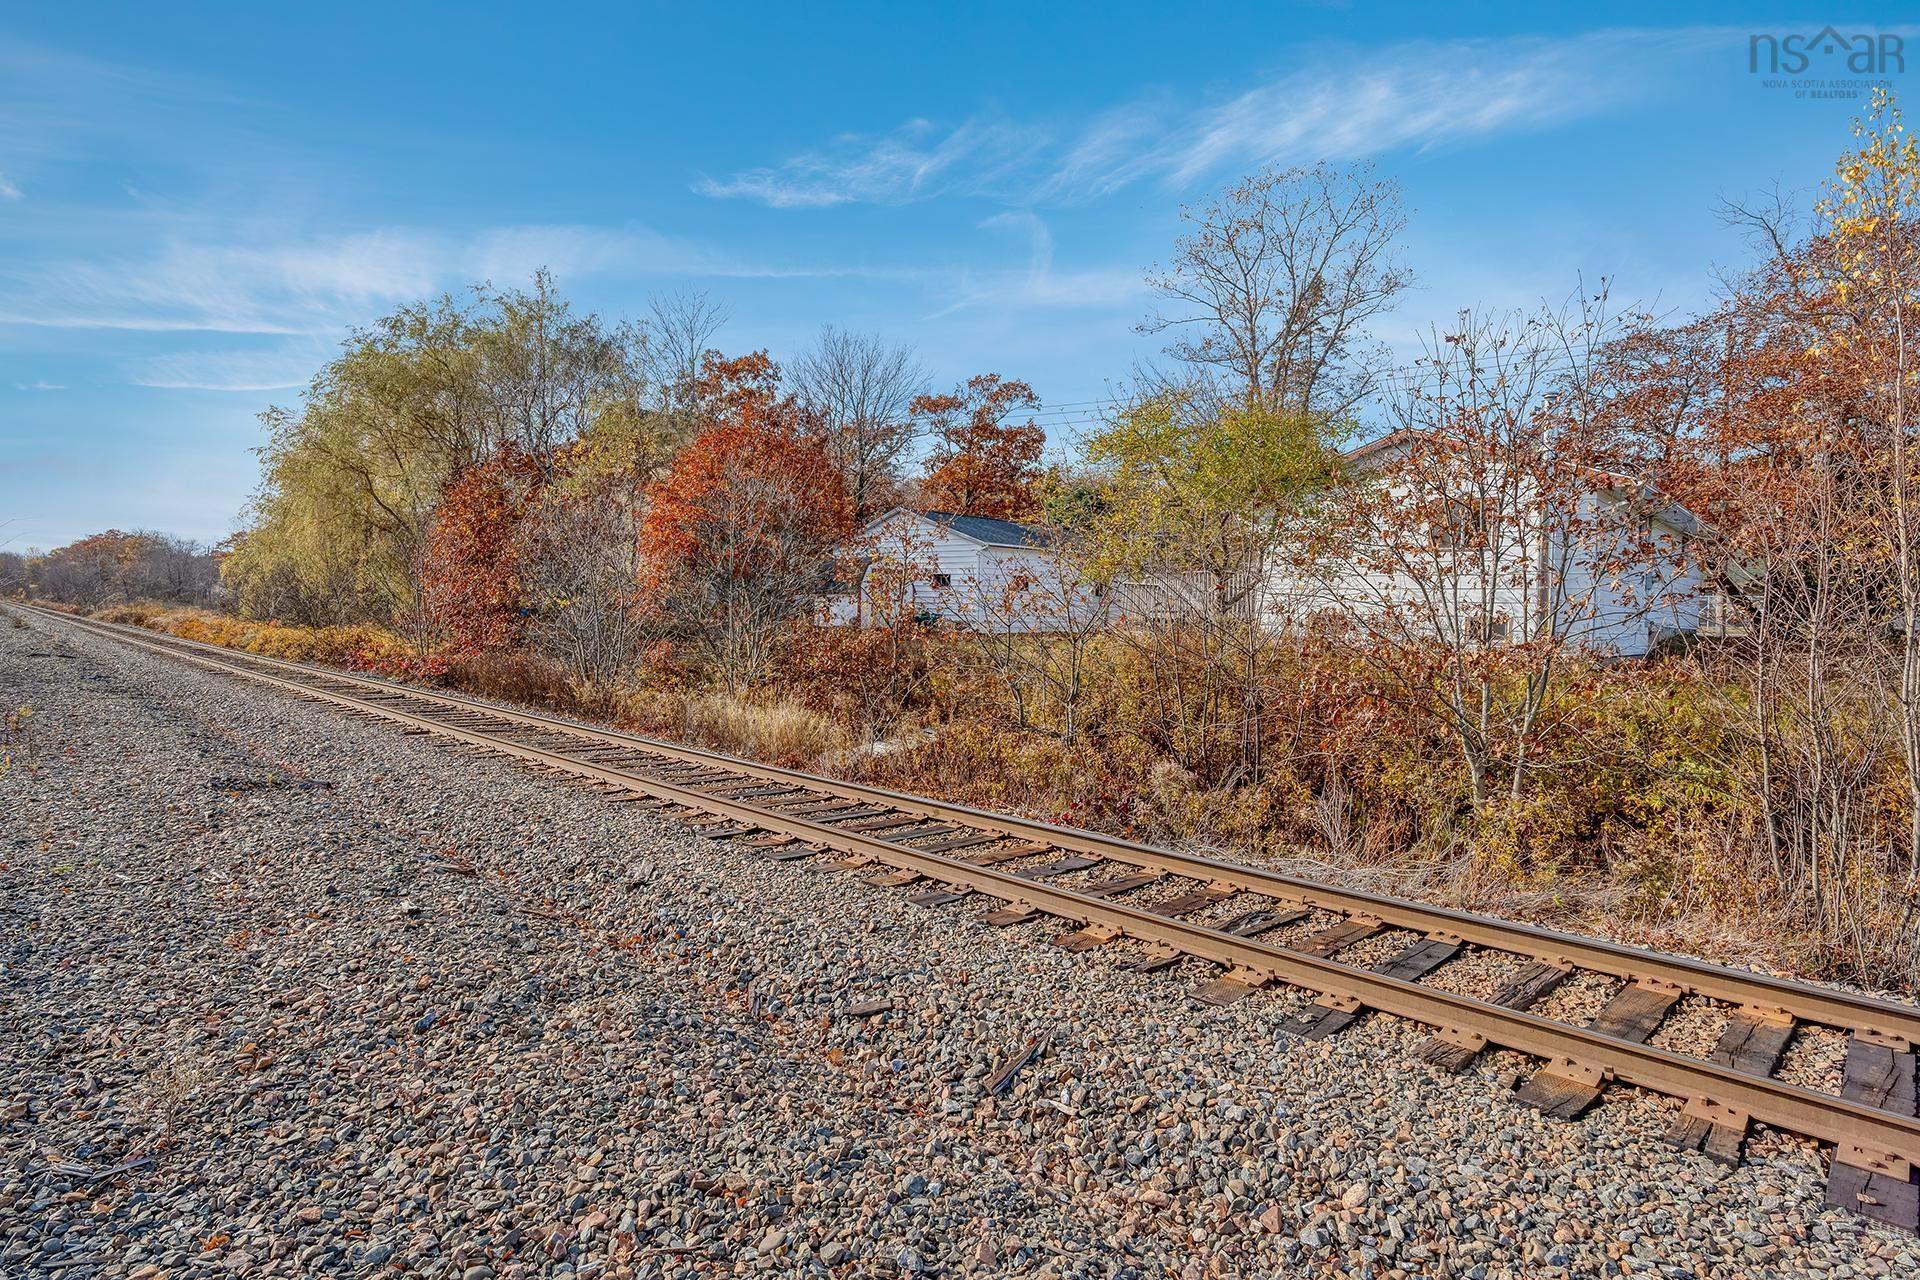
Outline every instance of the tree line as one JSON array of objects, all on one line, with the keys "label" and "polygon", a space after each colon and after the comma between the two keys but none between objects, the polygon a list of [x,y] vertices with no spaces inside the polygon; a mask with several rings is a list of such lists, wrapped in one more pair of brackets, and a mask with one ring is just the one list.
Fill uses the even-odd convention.
[{"label": "tree line", "polygon": [[222,599],[217,558],[208,547],[159,532],[108,530],[46,552],[0,552],[0,596],[28,596],[89,607],[143,600],[193,605],[214,605]]}]

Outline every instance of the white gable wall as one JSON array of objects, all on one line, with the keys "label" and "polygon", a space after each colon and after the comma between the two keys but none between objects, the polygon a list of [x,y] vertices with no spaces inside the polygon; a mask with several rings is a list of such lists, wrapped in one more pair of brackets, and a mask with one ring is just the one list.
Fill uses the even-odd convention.
[{"label": "white gable wall", "polygon": [[[1081,608],[1091,594],[1071,591],[1060,580],[1059,555],[1046,547],[989,545],[915,512],[896,511],[868,528],[866,535],[880,555],[910,556],[917,571],[910,589],[912,611],[954,625],[1001,631],[1042,632],[1057,629],[1067,608]],[[859,617],[853,599],[842,597],[826,610],[828,621],[845,624],[872,622],[871,592],[878,589],[871,568],[861,584]],[[1037,584],[1034,589],[1009,591],[1009,585],[1022,582]]]}]

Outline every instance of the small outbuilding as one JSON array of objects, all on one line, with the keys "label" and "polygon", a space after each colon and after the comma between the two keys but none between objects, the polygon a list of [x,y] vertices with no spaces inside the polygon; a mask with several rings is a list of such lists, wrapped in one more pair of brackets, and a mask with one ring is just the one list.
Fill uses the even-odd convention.
[{"label": "small outbuilding", "polygon": [[871,520],[856,540],[859,582],[844,584],[824,601],[824,618],[830,624],[871,626],[893,617],[916,616],[925,621],[996,632],[1049,632],[1099,606],[1098,596],[1070,581],[1050,532],[1043,527],[987,517],[900,507]]}]

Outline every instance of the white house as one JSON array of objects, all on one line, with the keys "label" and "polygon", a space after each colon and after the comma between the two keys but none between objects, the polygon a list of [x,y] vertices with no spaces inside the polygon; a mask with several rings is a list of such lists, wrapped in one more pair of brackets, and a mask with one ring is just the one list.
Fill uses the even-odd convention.
[{"label": "white house", "polygon": [[824,620],[838,625],[873,625],[890,617],[913,616],[979,630],[1007,632],[1046,632],[1089,620],[1102,605],[1098,596],[1071,579],[1047,530],[1016,522],[943,512],[896,508],[869,522],[857,539],[860,581],[844,585],[824,601]]},{"label": "white house", "polygon": [[[1425,495],[1425,508],[1446,510],[1425,542],[1398,556],[1357,553],[1354,563],[1326,562],[1304,575],[1291,568],[1270,571],[1269,589],[1288,615],[1332,607],[1354,615],[1408,606],[1440,628],[1488,627],[1491,637],[1535,635],[1547,628],[1570,643],[1611,656],[1643,656],[1668,637],[1696,632],[1719,605],[1688,548],[1701,529],[1694,515],[1630,476],[1590,468],[1577,472],[1578,482],[1562,486],[1553,511],[1522,483],[1508,484],[1495,463],[1469,461],[1460,467],[1465,492],[1461,497]],[[1395,470],[1421,438],[1403,430],[1361,446],[1345,455],[1350,469],[1388,473],[1397,492],[1408,483],[1408,472]],[[1412,470],[1419,484],[1442,486],[1454,472],[1444,463]],[[1506,527],[1490,531],[1484,525],[1489,507],[1498,512]]]},{"label": "white house", "polygon": [[[1347,552],[1302,561],[1297,555],[1306,538],[1277,537],[1273,555],[1220,583],[1208,575],[1166,570],[1115,585],[1113,615],[1116,625],[1149,624],[1227,606],[1232,615],[1275,630],[1327,617],[1443,633],[1450,639],[1495,643],[1550,631],[1570,643],[1612,656],[1643,656],[1664,638],[1716,625],[1720,599],[1703,582],[1687,546],[1700,527],[1686,509],[1659,499],[1631,478],[1591,470],[1553,515],[1538,511],[1523,493],[1506,489],[1495,467],[1468,462],[1460,489],[1451,487],[1446,465],[1414,469],[1414,481],[1438,492],[1403,493],[1410,472],[1401,468],[1417,438],[1402,431],[1356,448],[1344,458],[1352,471],[1385,473],[1388,494],[1406,499],[1399,528],[1374,530],[1368,520],[1379,511],[1334,511]],[[1505,526],[1487,529],[1488,507],[1499,508]]]}]

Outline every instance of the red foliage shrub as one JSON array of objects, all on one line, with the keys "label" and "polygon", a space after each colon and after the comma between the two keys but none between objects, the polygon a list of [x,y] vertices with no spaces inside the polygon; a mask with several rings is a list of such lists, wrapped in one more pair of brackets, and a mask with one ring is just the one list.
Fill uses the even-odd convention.
[{"label": "red foliage shrub", "polygon": [[508,443],[491,458],[464,471],[448,486],[428,536],[422,563],[417,611],[424,630],[449,654],[468,654],[509,647],[518,639],[520,628],[517,531],[543,482],[537,460]]}]

